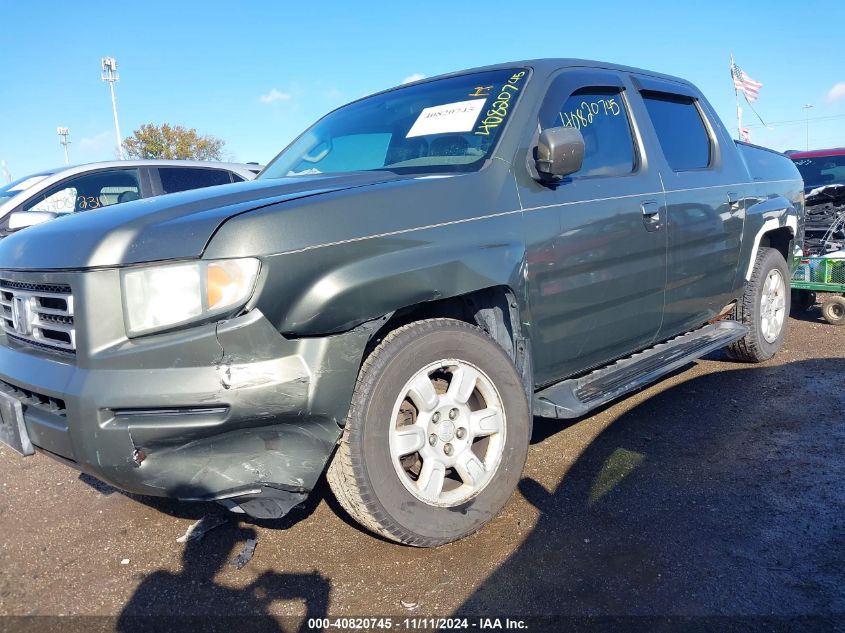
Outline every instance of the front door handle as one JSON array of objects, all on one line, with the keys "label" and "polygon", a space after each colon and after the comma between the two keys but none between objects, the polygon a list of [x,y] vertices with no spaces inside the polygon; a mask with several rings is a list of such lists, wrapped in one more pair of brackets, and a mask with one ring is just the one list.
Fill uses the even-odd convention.
[{"label": "front door handle", "polygon": [[641,205],[643,220],[646,230],[650,232],[656,231],[661,228],[659,206],[656,201],[643,201]]}]

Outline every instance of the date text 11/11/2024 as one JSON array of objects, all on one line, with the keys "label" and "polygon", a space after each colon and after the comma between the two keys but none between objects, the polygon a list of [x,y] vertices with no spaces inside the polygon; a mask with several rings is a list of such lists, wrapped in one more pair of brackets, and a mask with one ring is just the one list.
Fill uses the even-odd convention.
[{"label": "date text 11/11/2024", "polygon": [[307,630],[335,630],[344,631],[367,630],[425,631],[434,630],[452,630],[459,631],[482,630],[528,630],[528,624],[525,620],[517,619],[492,617],[460,618],[418,617],[410,618],[378,617],[342,617],[340,618],[309,618],[307,622]]}]

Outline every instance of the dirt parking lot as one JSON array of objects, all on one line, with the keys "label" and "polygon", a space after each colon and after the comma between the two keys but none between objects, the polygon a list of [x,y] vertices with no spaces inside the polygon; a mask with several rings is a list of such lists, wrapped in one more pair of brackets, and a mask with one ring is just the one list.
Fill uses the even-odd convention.
[{"label": "dirt parking lot", "polygon": [[[305,506],[281,521],[249,522],[212,504],[190,504],[128,496],[40,455],[26,459],[0,448],[0,614],[10,616],[67,614],[113,616],[107,626],[129,631],[132,615],[296,615],[293,626],[305,616],[389,615],[414,617],[459,614],[475,616],[730,616],[769,617],[822,616],[825,627],[845,626],[845,329],[823,323],[817,309],[791,321],[786,349],[772,361],[758,366],[732,363],[717,354],[590,417],[570,422],[537,419],[527,465],[519,490],[491,525],[469,539],[431,551],[393,545],[363,532],[346,518],[323,485]],[[175,542],[193,522],[210,513],[223,515],[227,523],[188,545]],[[240,570],[229,564],[250,537],[258,539],[254,558]],[[25,627],[29,620],[0,619],[0,630]]]}]

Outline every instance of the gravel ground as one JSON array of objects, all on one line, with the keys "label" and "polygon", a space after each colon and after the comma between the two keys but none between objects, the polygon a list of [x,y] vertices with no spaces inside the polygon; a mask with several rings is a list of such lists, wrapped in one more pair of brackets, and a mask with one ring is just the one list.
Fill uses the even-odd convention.
[{"label": "gravel ground", "polygon": [[[590,417],[572,422],[537,420],[523,481],[502,513],[479,534],[436,550],[418,550],[384,542],[355,527],[321,486],[305,506],[281,521],[250,522],[210,504],[191,504],[129,496],[40,455],[26,459],[0,448],[0,615],[101,615],[108,626],[130,631],[128,616],[150,614],[243,615],[336,616],[361,615],[580,616],[748,616],[751,628],[760,616],[824,616],[827,629],[845,628],[845,329],[821,322],[817,310],[792,320],[785,350],[761,366],[732,363],[717,354]],[[227,521],[198,542],[176,543],[192,523],[208,514],[219,514]],[[240,570],[229,564],[250,538],[258,539],[254,558]],[[0,618],[0,629],[25,628],[26,621]]]}]

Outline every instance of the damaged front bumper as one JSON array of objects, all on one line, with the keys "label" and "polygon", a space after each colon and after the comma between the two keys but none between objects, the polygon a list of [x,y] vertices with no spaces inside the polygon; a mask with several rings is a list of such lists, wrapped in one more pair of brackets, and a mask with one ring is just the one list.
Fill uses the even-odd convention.
[{"label": "damaged front bumper", "polygon": [[[77,341],[81,344],[74,358],[19,343],[0,332],[0,389],[22,404],[26,430],[35,447],[68,464],[130,493],[194,500],[214,500],[261,518],[279,517],[305,499],[323,471],[339,437],[369,333],[367,325],[341,335],[295,340],[285,339],[257,309],[229,321],[129,341],[122,335],[120,318],[96,320],[92,302],[79,302]],[[94,296],[117,281],[103,270]],[[71,282],[75,292],[95,280],[82,274]]]}]

